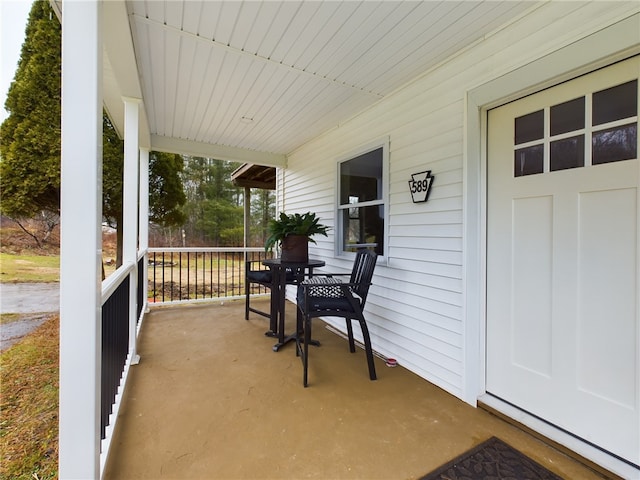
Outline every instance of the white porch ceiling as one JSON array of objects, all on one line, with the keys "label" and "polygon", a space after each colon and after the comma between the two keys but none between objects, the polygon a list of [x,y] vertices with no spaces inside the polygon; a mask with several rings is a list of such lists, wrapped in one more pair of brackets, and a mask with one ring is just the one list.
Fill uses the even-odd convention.
[{"label": "white porch ceiling", "polygon": [[[213,1],[174,1],[143,0],[120,2],[105,2],[105,102],[109,111],[118,118],[118,95],[142,96],[151,148],[282,166],[285,156],[309,140],[347,120],[446,59],[517,17],[533,6],[535,2],[493,1]],[[122,24],[128,22],[131,38],[124,38]]]}]

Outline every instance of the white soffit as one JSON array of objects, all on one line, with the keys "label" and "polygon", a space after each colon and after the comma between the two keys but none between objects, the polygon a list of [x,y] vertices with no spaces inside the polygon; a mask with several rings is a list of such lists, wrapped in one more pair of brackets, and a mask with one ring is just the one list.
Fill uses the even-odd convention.
[{"label": "white soffit", "polygon": [[[142,99],[142,92],[139,80],[126,8],[123,2],[108,1],[103,3],[103,21],[106,26],[103,31],[103,105],[121,138],[124,132],[124,98],[133,98]],[[151,148],[150,134],[145,110],[141,108],[139,126],[139,146],[145,148]]]},{"label": "white soffit", "polygon": [[163,144],[193,142],[200,146],[210,144],[227,148],[286,155],[309,140],[347,120],[435,65],[525,12],[535,2],[491,1],[367,1],[363,2],[347,1],[173,1],[144,0],[126,2],[139,78],[152,139],[163,139]]}]

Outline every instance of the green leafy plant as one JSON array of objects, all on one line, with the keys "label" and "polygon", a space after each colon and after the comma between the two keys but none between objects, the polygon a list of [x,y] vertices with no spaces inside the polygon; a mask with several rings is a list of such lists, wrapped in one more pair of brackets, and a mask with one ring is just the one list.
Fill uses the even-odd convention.
[{"label": "green leafy plant", "polygon": [[307,237],[310,242],[317,243],[312,237],[314,235],[322,235],[326,236],[330,227],[320,224],[319,219],[315,213],[308,212],[304,214],[297,213],[289,215],[282,212],[278,219],[273,219],[269,221],[267,230],[269,235],[265,243],[265,250],[270,252],[276,244],[281,242],[284,238],[290,235],[302,235]]}]

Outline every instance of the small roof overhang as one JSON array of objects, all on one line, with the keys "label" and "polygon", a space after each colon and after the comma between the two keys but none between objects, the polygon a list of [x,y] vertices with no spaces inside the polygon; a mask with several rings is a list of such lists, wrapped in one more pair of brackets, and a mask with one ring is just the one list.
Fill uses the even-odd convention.
[{"label": "small roof overhang", "polygon": [[244,164],[233,172],[231,176],[232,182],[235,185],[241,187],[257,188],[271,190],[275,190],[276,186],[276,169],[273,167],[250,164]]}]

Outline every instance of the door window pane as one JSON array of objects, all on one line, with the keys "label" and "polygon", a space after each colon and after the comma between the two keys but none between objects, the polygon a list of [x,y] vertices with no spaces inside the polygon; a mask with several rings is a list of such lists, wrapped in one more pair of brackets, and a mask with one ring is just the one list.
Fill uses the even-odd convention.
[{"label": "door window pane", "polygon": [[554,105],[548,103],[539,105],[540,110],[514,118],[514,177],[518,177],[544,173],[627,160],[638,159],[638,130],[640,125],[638,121],[638,78],[598,91],[580,92],[574,91],[572,96],[583,95]]},{"label": "door window pane", "polygon": [[516,177],[541,173],[543,172],[544,159],[543,158],[544,150],[542,144],[516,150],[514,158],[514,176]]},{"label": "door window pane", "polygon": [[637,116],[638,82],[634,80],[593,94],[593,111],[592,118],[593,125],[598,125],[630,117]]},{"label": "door window pane", "polygon": [[592,162],[594,165],[637,158],[637,123],[633,123],[625,126],[594,132],[592,139]]},{"label": "door window pane", "polygon": [[583,129],[585,128],[585,98],[581,97],[558,105],[552,106],[550,110],[550,132],[552,136]]},{"label": "door window pane", "polygon": [[550,170],[554,171],[579,167],[584,167],[584,135],[578,136],[551,142],[550,147]]},{"label": "door window pane", "polygon": [[515,143],[516,145],[540,139],[542,139],[544,135],[544,110],[539,110],[539,111],[531,113],[515,119]]}]

